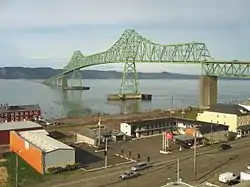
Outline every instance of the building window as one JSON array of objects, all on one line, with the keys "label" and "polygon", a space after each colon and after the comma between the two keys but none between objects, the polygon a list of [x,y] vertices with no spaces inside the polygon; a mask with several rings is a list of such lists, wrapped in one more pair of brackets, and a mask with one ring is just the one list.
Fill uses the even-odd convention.
[{"label": "building window", "polygon": [[34,114],[37,115],[39,113],[36,111],[34,111]]},{"label": "building window", "polygon": [[16,111],[15,116],[19,116],[19,113],[17,112]]},{"label": "building window", "polygon": [[14,116],[14,113],[11,113],[11,116]]},{"label": "building window", "polygon": [[29,115],[28,112],[25,112],[25,115]]},{"label": "building window", "polygon": [[33,115],[33,113],[34,112],[30,111],[30,115]]}]

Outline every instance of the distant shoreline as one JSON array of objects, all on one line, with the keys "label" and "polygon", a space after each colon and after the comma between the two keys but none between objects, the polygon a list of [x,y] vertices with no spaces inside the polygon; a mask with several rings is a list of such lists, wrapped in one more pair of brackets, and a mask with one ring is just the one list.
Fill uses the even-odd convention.
[{"label": "distant shoreline", "polygon": [[[15,79],[36,80],[45,80],[49,78],[62,72],[62,70],[60,69],[46,68],[34,68],[14,67],[2,67],[4,68],[0,68],[0,79],[14,80]],[[200,75],[182,74],[166,72],[156,73],[148,73],[138,72],[138,79],[157,80],[171,79],[180,80],[196,80],[200,78]],[[81,70],[81,75],[82,79],[89,79],[93,80],[102,79],[121,79],[122,77],[122,72],[115,71],[111,71],[89,70]],[[221,80],[250,80],[247,78],[218,78]]]}]

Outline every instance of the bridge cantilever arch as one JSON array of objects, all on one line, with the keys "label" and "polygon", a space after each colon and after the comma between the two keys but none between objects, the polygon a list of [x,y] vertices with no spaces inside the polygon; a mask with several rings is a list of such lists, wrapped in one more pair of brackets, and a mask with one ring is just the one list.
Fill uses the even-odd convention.
[{"label": "bridge cantilever arch", "polygon": [[107,98],[124,100],[129,99],[143,99],[143,95],[139,90],[139,83],[136,68],[136,63],[150,63],[154,64],[161,63],[184,64],[201,64],[202,69],[201,82],[201,89],[200,106],[208,106],[217,103],[218,86],[217,84],[218,80],[217,77],[241,77],[243,78],[250,77],[250,62],[230,61],[216,61],[212,59],[206,46],[204,43],[193,42],[180,44],[166,45],[161,45],[142,36],[134,30],[130,29],[125,31],[116,43],[106,51],[91,55],[85,56],[79,51],[74,51],[71,59],[67,65],[63,68],[63,72],[43,82],[46,84],[64,89],[69,89],[67,82],[67,75],[73,72],[73,77],[79,69],[95,65],[114,63],[124,63],[124,69],[120,88],[118,94],[110,95]]}]

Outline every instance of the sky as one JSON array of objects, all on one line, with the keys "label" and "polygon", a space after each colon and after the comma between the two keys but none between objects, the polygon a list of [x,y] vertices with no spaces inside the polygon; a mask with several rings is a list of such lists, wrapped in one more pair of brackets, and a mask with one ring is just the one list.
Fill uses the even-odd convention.
[{"label": "sky", "polygon": [[[85,56],[94,53],[104,51],[113,45],[119,38],[126,29],[134,29],[145,37],[161,44],[171,44],[195,41],[205,43],[212,57],[219,60],[250,60],[250,0],[244,0],[153,0],[62,0],[44,0],[40,1],[28,0],[0,0],[0,67],[12,66],[39,67],[46,67],[61,68],[68,63],[74,50],[80,50]],[[137,70],[143,72],[160,72],[165,71],[194,74],[200,71],[200,66],[196,65],[144,64],[137,64]],[[87,69],[108,70],[122,70],[122,64],[108,64],[110,65],[93,66]]]}]

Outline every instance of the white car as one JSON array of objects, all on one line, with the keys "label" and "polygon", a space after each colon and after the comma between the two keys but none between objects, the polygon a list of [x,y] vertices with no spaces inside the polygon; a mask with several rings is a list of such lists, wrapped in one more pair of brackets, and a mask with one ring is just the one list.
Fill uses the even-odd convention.
[{"label": "white car", "polygon": [[146,169],[152,167],[152,165],[147,163],[138,163],[138,164],[132,167],[131,168],[132,171],[141,171]]},{"label": "white car", "polygon": [[238,176],[231,172],[227,172],[219,175],[219,180],[220,182],[228,184],[228,183],[232,181],[237,180]]}]

